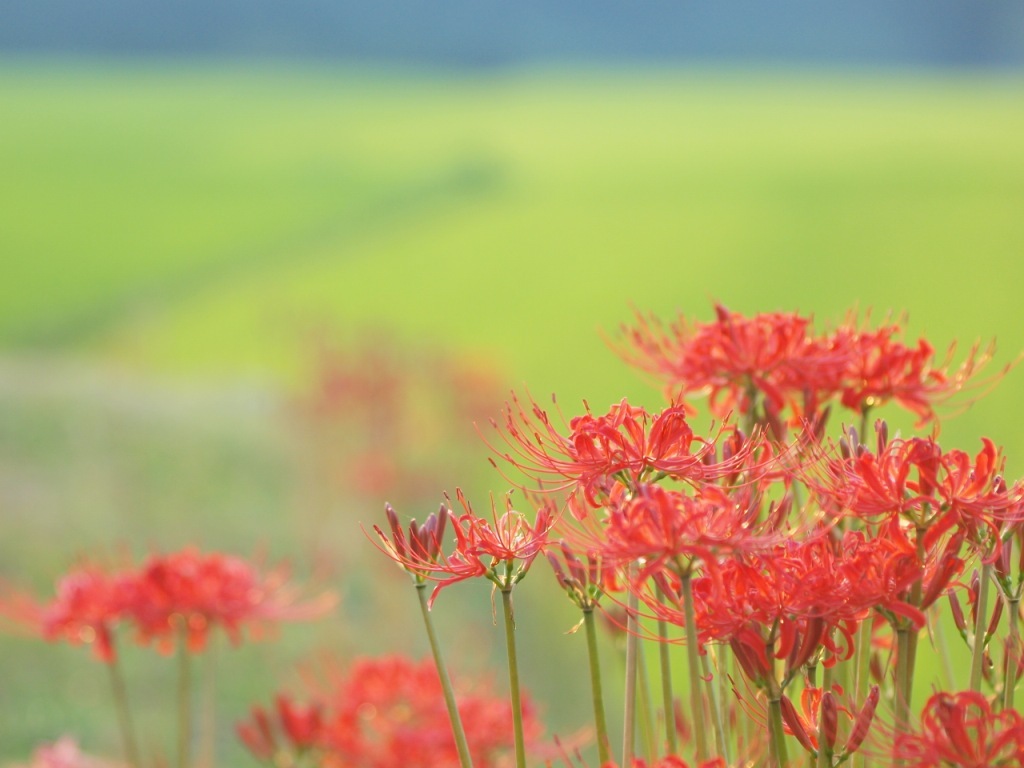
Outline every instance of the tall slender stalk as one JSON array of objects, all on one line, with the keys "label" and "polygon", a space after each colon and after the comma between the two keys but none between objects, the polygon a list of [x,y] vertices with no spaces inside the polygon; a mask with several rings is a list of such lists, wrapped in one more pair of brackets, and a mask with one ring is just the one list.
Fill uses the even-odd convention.
[{"label": "tall slender stalk", "polygon": [[611,760],[610,746],[604,706],[595,621],[593,614],[593,608],[583,610],[584,625],[587,641],[595,726],[600,765],[603,765]]},{"label": "tall slender stalk", "polygon": [[781,699],[773,698],[768,701],[769,713],[770,755],[771,765],[775,768],[786,768],[788,761],[788,754],[783,727],[781,708]]},{"label": "tall slender stalk", "polygon": [[125,758],[131,768],[141,768],[141,762],[139,750],[127,698],[127,691],[119,661],[116,652],[107,664],[110,675],[114,701],[119,723]]},{"label": "tall slender stalk", "polygon": [[177,764],[178,768],[189,768],[191,762],[190,757],[192,734],[191,689],[191,653],[188,646],[187,624],[183,617],[180,625],[179,638],[179,659],[178,700],[178,743]]},{"label": "tall slender stalk", "polygon": [[217,670],[217,649],[215,638],[211,638],[206,650],[205,662],[205,672],[202,677],[202,703],[201,726],[199,754],[199,764],[201,768],[212,768],[216,763],[216,692]]},{"label": "tall slender stalk", "polygon": [[897,657],[895,673],[895,732],[894,736],[898,738],[899,734],[907,731],[909,727],[910,705],[907,677],[907,669],[910,653],[909,647],[910,635],[913,630],[907,627],[897,627],[896,631],[897,641]]},{"label": "tall slender stalk", "polygon": [[976,614],[974,632],[974,646],[972,650],[972,658],[969,687],[973,691],[980,691],[985,644],[985,638],[988,620],[988,594],[992,568],[992,564],[983,564],[979,584],[979,591],[976,603]]},{"label": "tall slender stalk", "polygon": [[[857,636],[855,688],[854,702],[862,702],[867,695],[870,681],[870,666],[872,651],[872,626],[873,614],[869,614],[861,623]],[[853,756],[852,768],[863,768],[866,764],[866,757],[862,751],[858,751]]]},{"label": "tall slender stalk", "polygon": [[[719,683],[717,690],[715,685],[709,685],[708,690],[710,698],[710,709],[715,740],[718,756],[723,758],[728,765],[730,759],[727,742],[725,736],[724,724],[727,720],[724,705],[725,688],[721,684],[725,679],[724,670],[721,666],[725,664],[723,659],[716,677],[710,665],[709,652],[700,657],[705,680],[717,679]],[[719,651],[724,651],[726,646],[719,646]]]},{"label": "tall slender stalk", "polygon": [[[668,624],[663,618],[657,620],[659,643],[659,656],[661,680],[662,706],[664,713],[664,719],[667,753],[673,756],[677,751],[677,736],[675,726],[673,689],[672,683],[670,649],[668,642]],[[663,591],[658,587],[659,600],[664,599]]]},{"label": "tall slender stalk", "polygon": [[[826,709],[823,705],[819,707],[817,768],[832,768],[832,761],[831,746],[827,750],[824,742]],[[823,670],[821,690],[823,697],[826,692],[831,691],[833,680],[833,671],[831,667],[823,666]]]},{"label": "tall slender stalk", "polygon": [[[627,599],[627,633],[626,638],[623,737],[623,756],[622,765],[631,766],[635,756],[636,690],[637,684],[638,619],[637,615],[638,599],[634,591],[630,590]],[[636,573],[636,565],[630,567],[630,578]]]},{"label": "tall slender stalk", "polygon": [[690,699],[698,762],[703,762],[709,758],[702,699],[699,686],[701,680],[698,641],[694,602],[690,575],[686,574],[681,577],[684,607],[686,645],[688,664]]},{"label": "tall slender stalk", "polygon": [[458,753],[461,768],[472,768],[472,762],[461,718],[458,710],[453,688],[442,654],[440,645],[436,636],[429,608],[425,582],[417,582],[416,587],[422,614],[436,668],[441,681],[443,693]]},{"label": "tall slender stalk", "polygon": [[1014,709],[1015,691],[1017,680],[1017,669],[1019,665],[1020,655],[1019,606],[1019,599],[1012,599],[1007,601],[1009,617],[1009,634],[1007,640],[1007,656],[1003,695],[1003,709],[1008,710]]},{"label": "tall slender stalk", "polygon": [[526,762],[522,711],[515,637],[515,628],[512,601],[512,586],[501,588],[508,662],[510,692],[512,708],[516,761],[517,768],[525,768]]},{"label": "tall slender stalk", "polygon": [[640,706],[639,711],[645,759],[649,762],[655,761],[657,752],[656,743],[656,731],[655,710],[652,697],[646,663],[646,657],[642,644],[638,644],[637,651],[639,699]]}]

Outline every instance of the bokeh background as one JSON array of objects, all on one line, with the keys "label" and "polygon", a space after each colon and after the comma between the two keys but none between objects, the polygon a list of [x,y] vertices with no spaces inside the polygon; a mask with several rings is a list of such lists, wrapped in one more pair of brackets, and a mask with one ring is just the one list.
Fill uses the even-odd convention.
[{"label": "bokeh background", "polygon": [[[41,0],[0,4],[0,576],[49,595],[56,577],[80,558],[167,551],[189,544],[289,563],[295,577],[338,592],[341,607],[317,625],[286,627],[275,641],[216,649],[219,765],[253,765],[233,740],[230,724],[291,680],[310,657],[387,650],[423,654],[412,589],[370,546],[359,527],[379,521],[384,500],[421,519],[458,486],[486,509],[488,491],[507,491],[473,425],[498,414],[509,388],[557,398],[570,416],[585,398],[599,410],[622,397],[657,405],[659,388],[626,368],[607,347],[635,309],[708,320],[716,301],[741,312],[802,311],[827,328],[854,308],[877,319],[907,311],[910,338],[925,336],[938,347],[998,339],[994,374],[1024,351],[1024,7],[1017,0],[648,2],[470,1],[136,3],[125,0]],[[68,732],[92,752],[116,754],[118,742],[103,671],[83,649],[47,645],[16,634],[0,638],[0,760],[25,760],[35,744]],[[518,623],[525,642],[524,675],[556,732],[569,735],[586,721],[582,637],[564,634],[576,620],[542,566],[525,583]],[[1006,446],[1011,476],[1024,472],[1024,372],[1016,370],[990,394],[943,423],[942,444],[973,450],[983,434]],[[441,596],[435,613],[466,674],[500,674],[501,641],[485,587]],[[172,664],[129,649],[130,687],[148,750],[170,753]]]}]

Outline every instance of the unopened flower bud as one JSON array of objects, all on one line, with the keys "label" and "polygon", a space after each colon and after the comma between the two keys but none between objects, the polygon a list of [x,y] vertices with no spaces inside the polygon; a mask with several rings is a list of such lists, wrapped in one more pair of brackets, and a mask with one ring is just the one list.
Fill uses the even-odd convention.
[{"label": "unopened flower bud", "polygon": [[816,753],[816,748],[801,719],[794,706],[788,697],[783,695],[780,701],[781,714],[784,722],[788,727],[791,733],[804,748],[809,752]]},{"label": "unopened flower bud", "polygon": [[950,592],[948,596],[954,621],[959,632],[964,636],[967,632],[967,627],[964,614],[958,598],[955,592]]},{"label": "unopened flower bud", "polygon": [[834,749],[838,728],[838,714],[836,701],[831,691],[825,691],[821,700],[821,726],[822,732],[820,736],[824,747],[830,752]]},{"label": "unopened flower bud", "polygon": [[404,539],[404,535],[397,516],[392,506],[387,502],[385,505],[385,512],[392,534],[391,542],[398,556],[404,558],[406,554]]},{"label": "unopened flower bud", "polygon": [[880,696],[879,688],[876,684],[871,690],[852,727],[850,735],[844,748],[844,753],[852,755],[861,745],[869,732]]},{"label": "unopened flower bud", "polygon": [[1003,611],[1004,603],[1002,599],[997,599],[991,618],[986,631],[986,640],[994,635],[999,623]]}]

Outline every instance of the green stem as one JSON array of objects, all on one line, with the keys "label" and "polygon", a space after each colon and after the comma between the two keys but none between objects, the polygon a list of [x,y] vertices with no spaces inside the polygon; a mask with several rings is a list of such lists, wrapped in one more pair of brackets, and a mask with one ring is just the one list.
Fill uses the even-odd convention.
[{"label": "green stem", "polygon": [[1007,656],[1007,666],[1003,694],[1003,710],[1014,710],[1015,689],[1017,681],[1017,669],[1020,657],[1019,608],[1019,599],[1007,600],[1009,618],[1009,628]]},{"label": "green stem", "polygon": [[515,626],[512,602],[512,586],[501,589],[508,661],[510,693],[512,707],[516,760],[516,768],[525,768],[526,764],[525,746],[522,711],[515,637]]},{"label": "green stem", "polygon": [[[635,592],[631,590],[627,598],[627,633],[626,637],[623,739],[623,766],[632,766],[635,754],[636,689],[637,679],[638,621],[637,617],[638,599]],[[634,564],[630,569],[631,580],[637,571]]]},{"label": "green stem", "polygon": [[429,608],[425,582],[417,582],[416,587],[422,614],[432,654],[442,686],[443,693],[453,733],[455,740],[461,768],[472,768],[472,761],[460,715],[458,709],[452,684],[442,654],[440,644],[436,636]]},{"label": "green stem", "polygon": [[[725,737],[724,724],[726,720],[724,709],[724,699],[725,689],[720,685],[725,679],[723,666],[724,658],[720,662],[717,677],[713,674],[708,652],[700,658],[705,679],[714,680],[720,683],[718,687],[712,684],[708,686],[712,723],[718,755],[729,764],[729,753]],[[719,646],[718,651],[723,652],[727,649],[723,646]]]},{"label": "green stem", "polygon": [[125,756],[130,768],[141,768],[141,761],[127,697],[127,691],[120,665],[116,653],[107,665],[109,670],[115,706],[117,712]]},{"label": "green stem", "polygon": [[[671,671],[670,649],[668,643],[668,623],[662,619],[657,621],[659,640],[659,655],[661,679],[662,703],[664,718],[667,751],[669,755],[675,755],[677,751],[677,736],[675,727],[674,706]],[[663,595],[659,587],[659,598]]]},{"label": "green stem", "polygon": [[698,640],[691,576],[687,574],[681,577],[681,583],[684,602],[685,634],[688,665],[691,715],[692,713],[697,755],[697,762],[704,762],[709,758],[704,719],[703,703],[699,685],[701,681]]},{"label": "green stem", "polygon": [[637,651],[639,699],[640,707],[640,720],[644,747],[645,757],[648,762],[654,761],[656,754],[656,729],[654,715],[654,708],[647,670],[646,659],[642,644],[638,644]]},{"label": "green stem", "polygon": [[179,728],[178,733],[178,768],[190,768],[190,754],[192,735],[191,710],[191,655],[188,645],[187,625],[184,619],[180,627],[179,650],[178,709]]},{"label": "green stem", "polygon": [[[909,731],[911,718],[914,677],[919,630],[901,619],[901,626],[896,629],[897,641],[896,695],[894,741],[898,739],[901,733]],[[916,528],[916,547],[917,561],[923,572],[925,560],[924,537],[928,530],[919,524]],[[922,593],[922,579],[919,578],[911,588],[909,603],[915,607],[920,606]]]},{"label": "green stem", "polygon": [[[819,707],[817,768],[832,768],[832,751],[833,747],[827,747],[824,743],[825,723],[825,709],[823,705]],[[822,695],[831,690],[832,686],[833,671],[831,667],[823,666],[822,683],[821,687]]]},{"label": "green stem", "polygon": [[909,693],[907,689],[907,669],[909,657],[909,637],[912,630],[907,627],[898,627],[896,631],[897,639],[897,660],[895,674],[895,731],[894,735],[897,739],[900,733],[906,732],[909,728],[909,716],[910,708]]},{"label": "green stem", "polygon": [[775,768],[786,768],[788,761],[788,756],[783,725],[780,699],[774,698],[768,701],[769,713],[770,753],[771,765]]},{"label": "green stem", "polygon": [[201,718],[202,728],[200,736],[199,763],[203,768],[210,768],[216,764],[216,692],[217,670],[217,655],[216,638],[211,637],[206,652],[206,669],[202,679],[202,714]]},{"label": "green stem", "polygon": [[[872,633],[873,614],[869,614],[862,622],[858,630],[858,635],[856,653],[856,670],[855,681],[856,685],[854,701],[858,703],[863,702],[868,694],[870,678],[870,667],[872,651]],[[866,763],[866,759],[863,752],[859,751],[853,755],[853,768],[863,768]]]},{"label": "green stem", "polygon": [[980,691],[985,644],[985,637],[988,620],[988,612],[987,608],[989,585],[991,578],[992,564],[983,564],[979,584],[979,593],[977,598],[974,634],[974,646],[972,650],[972,657],[969,687],[970,691]]},{"label": "green stem", "polygon": [[600,765],[604,765],[611,760],[610,745],[605,713],[599,661],[595,620],[593,614],[593,608],[583,610],[584,625],[587,641],[595,725]]}]

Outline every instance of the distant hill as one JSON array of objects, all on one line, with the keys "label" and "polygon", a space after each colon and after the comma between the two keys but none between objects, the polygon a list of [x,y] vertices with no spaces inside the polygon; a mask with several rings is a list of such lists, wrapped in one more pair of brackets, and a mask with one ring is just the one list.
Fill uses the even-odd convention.
[{"label": "distant hill", "polygon": [[501,0],[175,0],[171,2],[141,2],[137,0],[8,0],[0,3],[0,53],[188,56],[270,56],[382,61],[457,67],[483,67],[551,61],[644,62],[662,61],[909,66],[1015,67],[1024,65],[1024,2],[1017,0],[725,0],[700,2],[679,0]]}]

